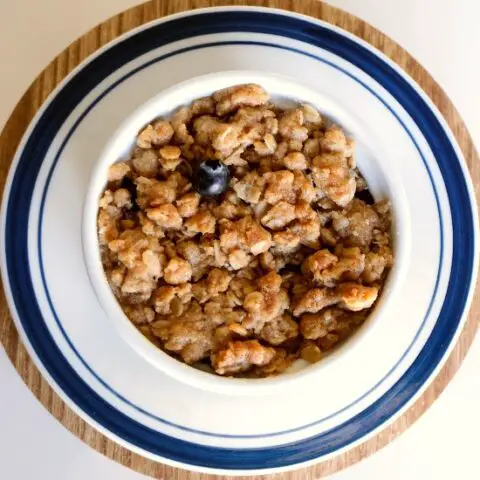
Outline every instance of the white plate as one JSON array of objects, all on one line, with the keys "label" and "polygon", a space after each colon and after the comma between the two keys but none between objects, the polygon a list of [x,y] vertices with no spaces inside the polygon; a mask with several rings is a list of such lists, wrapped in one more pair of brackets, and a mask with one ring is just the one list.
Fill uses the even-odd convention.
[{"label": "white plate", "polygon": [[[284,12],[250,8],[194,11],[145,25],[110,44],[81,65],[55,90],[33,121],[17,153],[5,191],[2,222],[2,273],[8,299],[19,331],[37,365],[58,392],[81,416],[118,442],[150,458],[195,470],[235,473],[267,472],[314,462],[355,445],[403,411],[424,388],[443,363],[461,329],[474,285],[478,252],[476,207],[464,160],[442,117],[420,89],[395,65],[364,42],[336,28],[310,18]],[[168,378],[138,354],[114,331],[91,286],[82,249],[82,214],[87,191],[98,158],[114,132],[134,110],[161,91],[196,76],[233,70],[254,71],[262,78],[278,74],[325,98],[323,111],[345,125],[353,136],[361,139],[360,166],[379,160],[384,170],[391,166],[390,185],[402,193],[406,220],[405,259],[401,261],[402,278],[381,315],[351,348],[347,345],[332,368],[322,368],[315,380],[289,392],[258,397],[234,397],[198,390]]]}]

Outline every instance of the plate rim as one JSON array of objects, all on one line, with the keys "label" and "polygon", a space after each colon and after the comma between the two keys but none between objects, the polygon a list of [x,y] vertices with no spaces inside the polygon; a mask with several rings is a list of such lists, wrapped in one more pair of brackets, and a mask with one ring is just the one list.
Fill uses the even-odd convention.
[{"label": "plate rim", "polygon": [[[341,29],[330,24],[308,16],[276,9],[269,9],[256,7],[250,8],[226,7],[222,8],[210,8],[180,13],[153,21],[140,26],[135,29],[120,36],[100,49],[80,63],[55,89],[41,107],[30,124],[19,146],[9,173],[4,192],[4,205],[10,192],[12,180],[19,160],[18,152],[22,152],[26,142],[30,134],[48,106],[58,93],[75,75],[104,51],[132,36],[155,25],[187,16],[218,11],[232,10],[236,11],[241,10],[264,11],[270,13],[302,18],[310,23],[320,23],[328,29],[336,30],[343,36],[351,37],[356,43],[364,43],[375,55],[383,57],[384,61],[398,69],[403,79],[414,83],[408,75],[382,53],[373,48],[370,44]],[[475,245],[478,245],[478,219],[476,213],[476,204],[471,183],[465,161],[456,141],[438,110],[427,97],[426,102],[443,128],[456,152],[456,156],[463,171],[463,175],[469,190],[470,207],[472,207],[474,223]],[[475,285],[476,268],[474,264],[472,279],[469,286],[469,296],[463,308],[463,318],[456,329],[456,333],[449,343],[449,347],[444,353],[436,368],[430,375],[422,387],[426,388],[430,383],[432,378],[443,365],[456,342],[465,322],[466,313],[471,302]],[[50,377],[48,372],[37,356],[22,326],[22,338],[28,346],[29,353],[35,359],[35,363],[46,377]],[[6,208],[2,208],[2,228],[4,229],[6,218]],[[56,392],[64,394],[63,390],[50,378]],[[8,298],[11,312],[17,314],[16,308],[12,308],[13,298]],[[2,268],[4,268],[4,239],[2,235]],[[2,269],[2,276],[4,276],[5,285],[10,289],[10,284]],[[427,96],[416,84],[415,92]],[[76,403],[67,396],[69,407],[73,404],[77,407]],[[18,329],[21,324],[20,318],[14,318]],[[473,263],[478,265],[478,248]],[[406,409],[413,401],[412,397],[404,407]],[[386,423],[381,423],[377,428],[384,428]],[[423,390],[421,388],[414,397],[420,395]],[[186,466],[189,464],[179,463],[175,466]],[[290,466],[295,469],[299,464],[294,463]],[[88,421],[92,424],[92,419],[86,414]],[[367,437],[362,437],[358,442],[364,441]],[[219,472],[216,468],[208,471]],[[145,455],[145,451],[140,449],[140,453]],[[403,413],[401,408],[396,415]],[[395,418],[390,417],[386,424]],[[108,431],[107,436],[111,436],[112,432]],[[132,449],[132,445],[128,443],[128,448]],[[199,466],[194,466],[195,470],[199,470]],[[339,454],[338,450],[331,455]],[[231,474],[232,470],[224,470]],[[278,466],[272,470],[278,471]],[[350,444],[344,448],[350,448]],[[158,458],[155,454],[152,458]],[[115,436],[116,441],[120,438]],[[315,458],[312,462],[318,461]],[[98,430],[103,430],[97,426]],[[322,459],[327,458],[322,455]],[[63,395],[59,395],[64,399]]]}]

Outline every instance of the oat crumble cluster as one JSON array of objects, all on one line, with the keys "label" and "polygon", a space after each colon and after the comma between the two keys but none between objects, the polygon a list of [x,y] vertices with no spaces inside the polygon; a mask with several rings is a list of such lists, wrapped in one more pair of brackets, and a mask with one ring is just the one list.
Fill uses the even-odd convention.
[{"label": "oat crumble cluster", "polygon": [[[374,203],[355,163],[354,142],[337,126],[327,126],[318,111],[306,103],[286,110],[272,104],[268,94],[260,85],[248,84],[227,88],[179,109],[169,120],[158,119],[140,131],[130,159],[110,166],[107,186],[99,201],[98,235],[103,265],[111,287],[127,316],[148,339],[169,354],[186,363],[225,376],[263,377],[283,372],[298,358],[317,363],[323,354],[352,334],[366,319],[379,294],[393,260],[390,241],[390,215],[388,201]],[[202,197],[191,188],[197,164],[207,159],[219,160],[230,168],[229,188],[218,197]]]}]

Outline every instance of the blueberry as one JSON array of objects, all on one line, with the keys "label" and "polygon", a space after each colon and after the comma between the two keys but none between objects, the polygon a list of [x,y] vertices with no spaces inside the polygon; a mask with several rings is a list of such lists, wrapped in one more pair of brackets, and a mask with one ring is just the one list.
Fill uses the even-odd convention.
[{"label": "blueberry", "polygon": [[217,160],[205,160],[200,163],[196,169],[193,176],[193,187],[201,196],[217,196],[223,193],[228,187],[230,176],[228,166]]}]

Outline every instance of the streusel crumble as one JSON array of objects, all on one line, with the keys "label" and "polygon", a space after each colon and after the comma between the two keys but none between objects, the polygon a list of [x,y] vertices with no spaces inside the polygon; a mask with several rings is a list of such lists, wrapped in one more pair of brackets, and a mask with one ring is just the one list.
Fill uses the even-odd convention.
[{"label": "streusel crumble", "polygon": [[226,88],[176,111],[170,119],[156,119],[139,133],[130,159],[110,166],[107,186],[99,201],[98,236],[104,269],[112,290],[127,316],[151,342],[181,361],[226,376],[263,377],[283,372],[297,358],[316,363],[323,354],[351,335],[365,320],[377,300],[392,262],[389,202],[374,202],[356,165],[354,142],[336,125],[328,126],[318,111],[306,103],[285,110],[275,105],[261,85],[248,84]]}]

